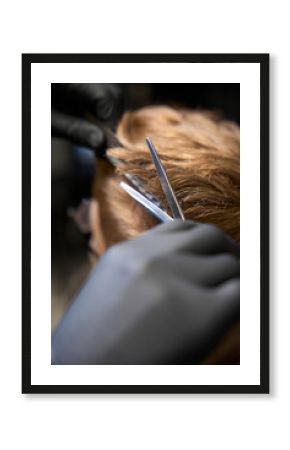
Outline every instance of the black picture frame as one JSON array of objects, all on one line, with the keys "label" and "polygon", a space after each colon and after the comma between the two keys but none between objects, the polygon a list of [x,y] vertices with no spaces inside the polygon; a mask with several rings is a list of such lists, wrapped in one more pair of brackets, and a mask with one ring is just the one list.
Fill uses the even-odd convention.
[{"label": "black picture frame", "polygon": [[[22,393],[57,393],[114,394],[118,393],[159,394],[205,394],[216,393],[220,394],[233,393],[245,394],[256,393],[269,393],[269,54],[22,54],[22,61]],[[31,64],[39,63],[152,63],[255,63],[260,65],[260,210],[260,294],[260,384],[256,385],[112,385],[31,385],[31,378]]]}]

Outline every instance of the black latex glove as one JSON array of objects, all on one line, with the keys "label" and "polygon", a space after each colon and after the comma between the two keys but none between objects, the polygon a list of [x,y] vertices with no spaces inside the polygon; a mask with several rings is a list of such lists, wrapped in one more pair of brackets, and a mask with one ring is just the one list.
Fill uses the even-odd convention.
[{"label": "black latex glove", "polygon": [[121,89],[117,85],[111,84],[89,83],[53,83],[51,87],[52,114],[51,123],[52,136],[65,138],[77,144],[82,145],[100,151],[104,149],[106,144],[104,134],[101,129],[86,118],[89,113],[95,118],[109,126],[114,126],[122,113],[123,105],[123,101]]},{"label": "black latex glove", "polygon": [[219,339],[239,317],[239,248],[231,239],[215,226],[202,224],[195,224],[190,221],[176,221],[160,225],[136,239],[114,246],[103,256],[52,336],[52,363],[57,364],[160,364],[197,363],[211,351]]}]

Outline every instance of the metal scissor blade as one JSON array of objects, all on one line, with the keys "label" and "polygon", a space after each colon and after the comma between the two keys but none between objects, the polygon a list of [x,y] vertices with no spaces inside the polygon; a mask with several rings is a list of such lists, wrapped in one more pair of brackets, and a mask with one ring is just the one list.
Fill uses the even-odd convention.
[{"label": "metal scissor blade", "polygon": [[144,196],[139,192],[125,182],[121,182],[120,185],[128,194],[144,207],[159,220],[162,222],[169,222],[173,220],[173,218],[171,217],[164,211]]},{"label": "metal scissor blade", "polygon": [[165,195],[173,215],[174,219],[180,219],[185,220],[183,212],[174,193],[173,189],[168,178],[164,167],[159,157],[150,137],[147,137],[146,140],[147,145],[150,151],[151,155],[153,161],[159,178],[162,189]]}]

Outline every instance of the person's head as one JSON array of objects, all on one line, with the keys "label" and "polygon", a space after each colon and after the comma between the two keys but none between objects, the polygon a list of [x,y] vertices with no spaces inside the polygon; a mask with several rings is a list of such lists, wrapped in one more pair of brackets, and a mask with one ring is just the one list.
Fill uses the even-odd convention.
[{"label": "person's head", "polygon": [[137,236],[158,223],[144,208],[132,199],[119,187],[124,173],[138,176],[144,184],[145,190],[160,199],[163,207],[167,206],[150,154],[145,142],[147,135],[152,138],[186,218],[196,221],[216,224],[239,243],[240,215],[240,164],[239,155],[240,137],[239,128],[236,124],[224,120],[210,112],[201,111],[177,110],[163,106],[158,107],[148,107],[132,112],[125,113],[118,126],[117,135],[124,148],[116,148],[108,150],[108,155],[124,162],[117,170],[108,162],[103,160],[99,164],[96,179],[93,188],[93,195],[96,200],[95,213],[98,217],[93,234],[92,242],[99,254],[113,244]]}]

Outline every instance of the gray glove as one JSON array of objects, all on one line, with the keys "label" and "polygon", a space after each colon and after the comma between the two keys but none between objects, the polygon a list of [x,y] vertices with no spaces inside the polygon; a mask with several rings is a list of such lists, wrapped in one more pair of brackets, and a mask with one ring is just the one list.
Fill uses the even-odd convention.
[{"label": "gray glove", "polygon": [[136,239],[114,246],[103,256],[52,336],[52,363],[57,364],[192,364],[199,363],[214,347],[219,339],[239,318],[239,247],[215,225],[195,224],[190,221],[175,221],[170,223],[160,225]]}]

